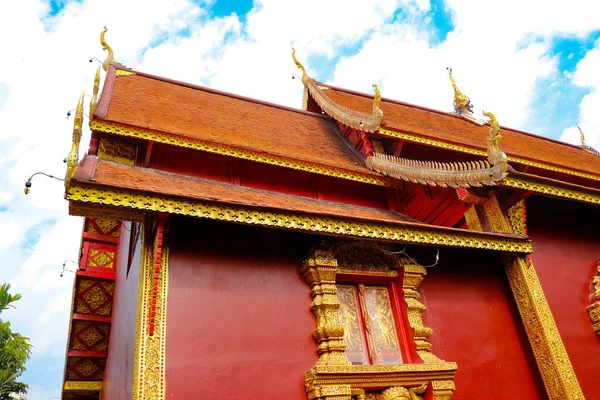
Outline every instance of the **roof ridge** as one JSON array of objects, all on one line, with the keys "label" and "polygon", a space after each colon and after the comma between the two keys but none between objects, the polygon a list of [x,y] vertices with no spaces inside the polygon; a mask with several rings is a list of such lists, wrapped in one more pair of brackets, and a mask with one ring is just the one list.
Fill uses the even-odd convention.
[{"label": "roof ridge", "polygon": [[[459,119],[465,121],[470,122],[469,120],[453,113],[439,110],[406,102],[385,97],[381,97],[381,101],[396,104],[434,113]],[[581,150],[582,150],[581,146],[565,142],[555,139],[513,128],[501,125],[500,125],[502,129],[523,135],[547,141]],[[317,82],[318,84],[329,88],[335,90],[367,98],[373,98],[374,96],[368,93],[356,91],[321,82]],[[389,127],[385,128],[389,130]]]}]

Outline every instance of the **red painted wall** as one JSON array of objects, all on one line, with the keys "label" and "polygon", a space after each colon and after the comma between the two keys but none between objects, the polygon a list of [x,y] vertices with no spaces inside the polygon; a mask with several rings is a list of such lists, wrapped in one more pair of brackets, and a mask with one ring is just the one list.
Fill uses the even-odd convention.
[{"label": "red painted wall", "polygon": [[307,235],[254,227],[182,218],[171,218],[169,222],[168,242],[170,246],[169,271],[169,288],[167,308],[166,379],[167,398],[180,399],[208,398],[269,399],[305,399],[304,374],[317,361],[316,345],[310,335],[316,323],[309,307],[311,300],[309,287],[299,273],[299,265],[307,253],[312,239]]},{"label": "red painted wall", "polygon": [[127,275],[127,268],[129,253],[130,233],[131,223],[125,221],[121,228],[121,234],[118,249],[115,288],[108,354],[102,389],[102,398],[109,400],[131,399],[132,395],[133,372],[136,331],[136,321],[138,297],[138,286],[141,249],[141,242],[138,241],[129,273]]},{"label": "red painted wall", "polygon": [[533,242],[533,262],[538,274],[552,312],[586,399],[600,399],[600,391],[597,384],[600,365],[600,342],[592,328],[586,309],[590,302],[590,285],[600,257],[600,236],[597,231],[600,224],[600,211],[598,207],[547,198],[533,197],[527,200],[527,223],[528,233]]},{"label": "red painted wall", "polygon": [[435,334],[430,338],[434,354],[447,361],[453,361],[459,364],[455,379],[456,391],[451,400],[480,398],[493,399],[540,399],[547,398],[515,304],[500,260],[497,254],[481,251],[453,249],[440,249],[440,264],[430,269],[420,287],[421,299],[428,309],[423,313],[424,325],[432,328]]}]

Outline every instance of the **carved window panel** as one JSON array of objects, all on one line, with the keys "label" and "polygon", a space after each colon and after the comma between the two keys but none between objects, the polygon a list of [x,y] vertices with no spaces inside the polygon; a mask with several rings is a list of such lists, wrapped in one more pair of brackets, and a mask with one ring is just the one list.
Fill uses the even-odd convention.
[{"label": "carved window panel", "polygon": [[344,341],[346,345],[346,355],[353,365],[384,364],[402,364],[403,360],[389,291],[386,286],[357,284],[359,285],[337,285],[337,293],[340,304],[340,320],[344,328]]},{"label": "carved window panel", "polygon": [[340,321],[344,328],[344,341],[346,345],[346,354],[353,365],[369,365],[370,361],[368,353],[362,313],[360,309],[360,304],[357,287],[352,285],[337,285],[337,294],[340,305]]},{"label": "carved window panel", "polygon": [[366,324],[370,329],[368,334],[373,364],[399,364],[403,363],[395,320],[390,299],[388,288],[384,286],[368,286],[360,284],[359,288],[364,309]]}]

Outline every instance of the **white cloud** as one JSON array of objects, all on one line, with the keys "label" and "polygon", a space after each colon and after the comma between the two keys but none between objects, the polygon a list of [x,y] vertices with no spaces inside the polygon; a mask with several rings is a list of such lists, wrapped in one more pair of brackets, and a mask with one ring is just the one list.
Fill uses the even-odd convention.
[{"label": "white cloud", "polygon": [[[592,147],[596,147],[600,145],[600,113],[597,112],[600,108],[600,76],[598,72],[600,69],[600,40],[598,40],[594,49],[590,50],[582,60],[578,64],[575,72],[572,77],[573,83],[578,86],[587,88],[591,91],[583,97],[579,105],[580,117],[579,125],[585,133],[586,143]],[[581,144],[579,132],[575,126],[564,129],[560,139],[567,142],[578,145]]]}]

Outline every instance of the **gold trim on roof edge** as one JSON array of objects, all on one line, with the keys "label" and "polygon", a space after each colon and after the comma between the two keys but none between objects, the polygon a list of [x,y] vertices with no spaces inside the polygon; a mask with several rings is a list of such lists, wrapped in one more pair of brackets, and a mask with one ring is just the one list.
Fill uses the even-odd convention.
[{"label": "gold trim on roof edge", "polygon": [[[482,156],[486,156],[486,151],[465,146],[428,138],[412,134],[404,133],[399,132],[383,128],[380,128],[379,135],[404,140],[415,143],[423,144],[435,147],[461,152],[467,154]],[[530,166],[551,171],[558,172],[594,180],[600,181],[600,175],[596,175],[588,173],[576,171],[571,169],[560,167],[522,158],[508,156],[507,158],[509,162]]]},{"label": "gold trim on roof edge", "polygon": [[435,228],[411,227],[401,227],[390,225],[350,221],[337,218],[323,217],[315,217],[291,213],[277,212],[264,212],[251,208],[237,207],[194,201],[178,200],[173,198],[138,194],[127,192],[79,186],[72,186],[66,194],[67,200],[116,206],[190,216],[208,219],[313,232],[318,232],[335,235],[345,235],[358,238],[368,238],[409,243],[417,243],[456,247],[476,248],[501,251],[530,253],[532,249],[531,243],[526,239],[514,238],[484,237],[479,234],[441,232]]},{"label": "gold trim on roof edge", "polygon": [[113,134],[157,142],[231,157],[302,171],[358,182],[380,186],[393,187],[398,187],[402,184],[392,179],[353,172],[336,168],[303,161],[294,160],[255,151],[238,148],[231,146],[203,141],[155,131],[143,128],[133,127],[127,125],[93,119],[89,125],[93,131]]},{"label": "gold trim on roof edge", "polygon": [[345,125],[360,131],[369,132],[376,132],[380,127],[383,117],[383,112],[380,107],[381,97],[379,87],[375,84],[372,85],[375,91],[372,111],[371,115],[351,109],[336,103],[323,93],[322,87],[316,84],[314,80],[308,75],[305,68],[296,58],[294,48],[292,48],[292,57],[297,67],[302,70],[302,75],[301,80],[305,87],[316,102],[326,114]]},{"label": "gold trim on roof edge", "polygon": [[524,190],[557,197],[593,204],[600,205],[600,194],[598,194],[575,188],[570,188],[556,184],[535,181],[509,175],[509,176],[504,179],[501,186],[516,189]]}]

